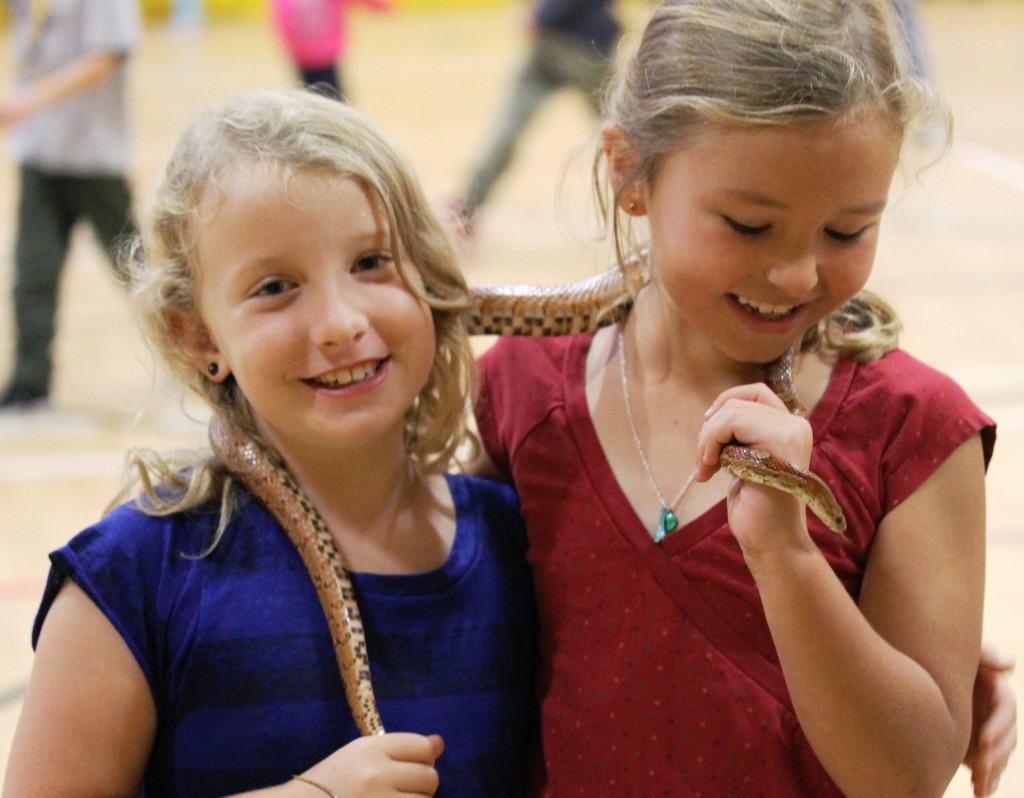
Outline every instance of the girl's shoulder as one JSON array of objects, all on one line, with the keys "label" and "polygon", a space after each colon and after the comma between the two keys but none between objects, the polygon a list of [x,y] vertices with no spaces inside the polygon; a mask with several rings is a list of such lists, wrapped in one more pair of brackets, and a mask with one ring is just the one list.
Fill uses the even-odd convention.
[{"label": "girl's shoulder", "polygon": [[908,430],[916,429],[918,435],[942,435],[953,429],[960,430],[960,435],[981,432],[987,460],[991,455],[995,436],[995,423],[974,401],[954,378],[899,348],[864,363],[845,356],[838,360],[824,396],[812,415],[812,422],[832,428],[856,427],[855,418],[872,429],[874,438],[898,432],[905,436]]},{"label": "girl's shoulder", "polygon": [[[131,499],[116,507],[73,539],[69,545],[86,539],[90,545],[135,552],[141,556],[148,551],[178,553],[186,558],[195,558],[207,551],[219,525],[221,514],[221,498],[215,497],[190,508],[164,513],[149,512],[140,499]],[[248,492],[236,485],[236,505],[224,535],[227,540],[236,537],[239,530],[263,523],[262,515],[272,522],[270,517]]]},{"label": "girl's shoulder", "polygon": [[525,553],[527,542],[525,523],[520,512],[520,501],[514,488],[509,482],[463,474],[449,473],[447,477],[452,491],[457,517],[457,536],[447,567],[456,571],[480,560],[480,552],[487,551],[507,565],[518,562],[525,567]]},{"label": "girl's shoulder", "polygon": [[520,507],[519,497],[512,484],[503,480],[488,478],[462,473],[450,473],[446,475],[453,497],[456,512],[460,514],[467,511],[482,510],[488,512],[506,513],[510,515],[518,515]]},{"label": "girl's shoulder", "polygon": [[201,540],[216,528],[220,510],[219,501],[212,500],[189,509],[163,514],[148,513],[139,500],[131,499],[114,508],[97,522],[82,533],[94,532],[111,546],[142,547],[157,545],[159,540],[165,544],[172,543],[182,551],[190,551],[190,542]]},{"label": "girl's shoulder", "polygon": [[[955,408],[973,407],[974,403],[963,388],[948,374],[920,360],[905,350],[896,348],[868,362],[859,362],[847,357],[840,358],[836,366],[834,379],[849,386],[848,400],[863,403],[889,405],[896,403],[927,407],[939,403]],[[887,400],[879,402],[883,395]]]},{"label": "girl's shoulder", "polygon": [[500,409],[503,415],[510,413],[523,417],[546,413],[551,404],[565,402],[566,386],[584,380],[586,361],[593,334],[568,336],[534,337],[502,337],[479,359],[481,388],[477,409],[478,413],[491,404]]},{"label": "girl's shoulder", "polygon": [[146,585],[166,584],[170,581],[192,579],[201,570],[235,561],[248,561],[256,558],[259,548],[274,547],[281,535],[272,534],[280,528],[268,512],[244,492],[240,492],[237,509],[221,535],[217,534],[220,518],[220,502],[213,500],[190,509],[159,515],[148,513],[134,500],[122,504],[76,535],[50,557],[56,568],[79,578],[134,581]]},{"label": "girl's shoulder", "polygon": [[482,371],[491,375],[520,374],[524,372],[562,373],[567,360],[586,353],[593,334],[559,336],[501,336],[479,359]]}]

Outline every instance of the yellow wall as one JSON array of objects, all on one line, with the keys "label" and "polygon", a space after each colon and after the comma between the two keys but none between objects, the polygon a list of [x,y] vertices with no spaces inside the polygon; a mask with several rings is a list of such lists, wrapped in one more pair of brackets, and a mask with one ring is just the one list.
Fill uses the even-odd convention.
[{"label": "yellow wall", "polygon": [[[264,13],[266,6],[266,0],[188,0],[180,5],[184,7],[198,6],[211,16],[239,14]],[[141,0],[142,9],[147,17],[166,17],[170,15],[175,5],[175,0]]]},{"label": "yellow wall", "polygon": [[[145,16],[158,18],[170,16],[176,2],[180,2],[184,7],[199,5],[209,17],[245,14],[262,14],[266,12],[268,0],[140,0]],[[395,0],[396,5],[401,8],[427,9],[432,8],[475,8],[499,5],[508,0]]]}]

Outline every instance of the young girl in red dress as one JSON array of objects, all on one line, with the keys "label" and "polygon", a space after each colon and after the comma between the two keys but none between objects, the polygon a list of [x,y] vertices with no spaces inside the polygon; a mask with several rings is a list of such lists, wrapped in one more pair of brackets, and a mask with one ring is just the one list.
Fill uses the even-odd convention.
[{"label": "young girl in red dress", "polygon": [[[491,467],[517,485],[526,517],[541,618],[540,677],[544,796],[941,796],[968,748],[981,634],[985,545],[985,470],[994,446],[994,424],[953,381],[897,347],[898,321],[888,304],[863,290],[872,270],[882,217],[901,153],[921,120],[948,130],[946,112],[927,86],[908,71],[889,2],[826,0],[678,0],[658,7],[611,95],[602,140],[611,222],[621,260],[639,252],[648,275],[623,323],[567,339],[503,339],[485,355],[477,419]],[[722,448],[733,441],[762,450],[822,476],[846,512],[846,534],[832,532],[789,493],[734,478],[718,467]],[[793,384],[807,416],[795,415],[764,383],[765,368],[794,352]]]}]

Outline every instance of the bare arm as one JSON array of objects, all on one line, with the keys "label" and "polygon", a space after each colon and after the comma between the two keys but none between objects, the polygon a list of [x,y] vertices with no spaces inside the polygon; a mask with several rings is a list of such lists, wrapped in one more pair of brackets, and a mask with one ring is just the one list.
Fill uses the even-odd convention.
[{"label": "bare arm", "polygon": [[[961,447],[921,488],[882,522],[867,569],[858,610],[817,552],[796,567],[767,562],[757,578],[797,712],[819,758],[848,795],[941,795],[967,748],[971,722],[971,691],[978,662],[984,564],[982,462],[980,440],[973,439]],[[812,635],[796,627],[815,630]]]},{"label": "bare arm", "polygon": [[[818,757],[842,790],[849,796],[941,795],[967,750],[971,721],[971,691],[978,664],[984,570],[984,468],[979,437],[965,442],[936,472],[882,522],[867,567],[859,605],[854,603],[807,534],[805,508],[786,494],[747,483],[734,484],[729,499],[729,519],[758,587],[798,717]],[[754,386],[729,392],[737,401],[709,419],[704,464],[716,461],[720,443],[736,437],[803,466],[810,458],[802,420],[770,413],[775,400]]]},{"label": "bare arm", "polygon": [[25,120],[42,110],[68,98],[86,91],[108,80],[115,72],[125,57],[121,52],[99,52],[82,57],[47,75],[21,88],[6,98],[0,105],[0,125],[9,126]]},{"label": "bare arm", "polygon": [[70,796],[137,796],[156,729],[156,711],[147,682],[138,663],[117,631],[81,588],[69,580],[55,599],[40,633],[30,681],[13,742],[3,790],[4,798],[63,795]]}]

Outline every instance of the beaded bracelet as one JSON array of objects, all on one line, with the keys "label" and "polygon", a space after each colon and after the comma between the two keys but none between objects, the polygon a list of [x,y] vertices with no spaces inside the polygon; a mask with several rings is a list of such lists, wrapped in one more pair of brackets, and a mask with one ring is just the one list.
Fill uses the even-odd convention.
[{"label": "beaded bracelet", "polygon": [[338,796],[331,790],[322,784],[305,777],[298,775],[293,775],[292,779],[308,784],[318,789],[331,798],[338,798]]}]

